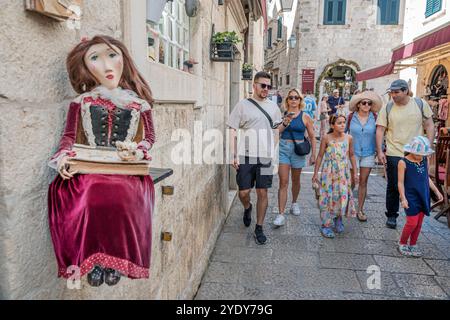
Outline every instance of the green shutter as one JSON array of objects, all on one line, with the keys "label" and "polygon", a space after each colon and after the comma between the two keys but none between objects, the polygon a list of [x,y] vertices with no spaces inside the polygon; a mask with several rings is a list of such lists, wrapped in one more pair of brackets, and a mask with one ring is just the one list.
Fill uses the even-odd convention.
[{"label": "green shutter", "polygon": [[280,17],[278,18],[277,33],[277,39],[281,39],[282,37],[282,33],[283,29],[282,24],[282,17]]},{"label": "green shutter", "polygon": [[378,15],[377,19],[379,24],[384,25],[394,25],[398,24],[399,16],[399,14],[400,0],[378,0]]},{"label": "green shutter", "polygon": [[324,24],[332,24],[333,20],[333,6],[334,4],[332,0],[325,0],[324,9]]},{"label": "green shutter", "polygon": [[390,0],[390,7],[389,18],[388,20],[389,24],[398,24],[400,0]]},{"label": "green shutter", "polygon": [[387,8],[387,0],[378,0],[378,23],[382,25],[385,24],[386,24]]},{"label": "green shutter", "polygon": [[324,3],[324,24],[337,25],[341,24],[345,24],[346,1],[347,0],[325,0]]},{"label": "green shutter", "polygon": [[442,7],[442,0],[427,0],[426,7],[425,16],[426,18],[440,11]]},{"label": "green shutter", "polygon": [[345,16],[346,4],[346,0],[337,0],[336,3],[337,10],[336,11],[336,17],[335,24],[345,24]]}]

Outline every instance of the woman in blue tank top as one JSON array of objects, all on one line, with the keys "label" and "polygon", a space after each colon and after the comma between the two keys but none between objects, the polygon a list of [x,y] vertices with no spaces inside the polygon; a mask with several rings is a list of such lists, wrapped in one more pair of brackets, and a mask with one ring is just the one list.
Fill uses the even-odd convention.
[{"label": "woman in blue tank top", "polygon": [[316,148],[316,143],[313,124],[313,120],[306,113],[302,111],[305,105],[303,96],[297,89],[291,89],[288,94],[285,100],[285,104],[287,112],[282,125],[286,127],[280,136],[279,149],[279,167],[278,171],[279,175],[278,206],[278,210],[274,206],[274,211],[278,211],[278,215],[273,222],[275,226],[282,226],[285,222],[284,212],[286,207],[290,172],[292,172],[292,204],[290,210],[293,215],[300,215],[300,209],[297,203],[298,196],[300,191],[300,177],[303,167],[307,167],[306,156],[298,156],[294,150],[294,142],[302,142],[305,138],[305,131],[307,131],[310,140],[312,153],[309,161],[309,165],[313,165],[315,160]]}]

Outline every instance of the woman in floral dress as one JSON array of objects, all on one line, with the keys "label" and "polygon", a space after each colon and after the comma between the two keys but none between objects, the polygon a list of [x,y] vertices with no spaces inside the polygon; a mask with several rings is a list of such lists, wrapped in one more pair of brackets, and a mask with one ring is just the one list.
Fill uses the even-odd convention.
[{"label": "woman in floral dress", "polygon": [[[321,227],[321,232],[324,237],[330,238],[334,238],[335,234],[333,228],[338,234],[344,232],[344,226],[342,220],[342,216],[356,216],[356,212],[352,192],[351,173],[349,163],[350,159],[352,166],[356,167],[356,163],[353,151],[352,137],[344,132],[345,131],[346,117],[342,115],[332,115],[330,118],[330,131],[321,140],[320,150],[316,161],[313,178],[312,179],[313,183],[319,183],[320,187],[320,191],[319,204],[322,224]],[[318,179],[318,173],[321,166],[321,171],[320,182]],[[358,177],[355,173],[354,180],[356,185]]]}]

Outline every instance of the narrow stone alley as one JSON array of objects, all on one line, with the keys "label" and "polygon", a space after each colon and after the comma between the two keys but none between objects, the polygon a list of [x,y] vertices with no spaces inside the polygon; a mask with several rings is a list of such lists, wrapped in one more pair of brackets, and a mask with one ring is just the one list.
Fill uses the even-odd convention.
[{"label": "narrow stone alley", "polygon": [[[298,202],[302,212],[300,216],[288,214],[285,226],[275,229],[271,223],[276,215],[272,213],[272,208],[277,205],[277,192],[278,180],[274,178],[274,186],[270,191],[268,213],[265,220],[264,229],[268,237],[267,245],[256,245],[253,235],[255,211],[251,227],[245,228],[242,222],[242,206],[236,196],[229,216],[218,239],[208,267],[196,296],[196,300],[213,299],[387,299],[450,299],[450,233],[444,217],[439,222],[432,218],[426,218],[418,243],[423,250],[424,258],[410,258],[402,257],[397,250],[397,244],[404,221],[404,216],[398,219],[399,224],[396,230],[386,228],[384,215],[385,201],[385,179],[379,175],[370,177],[366,205],[368,222],[363,223],[354,218],[345,223],[346,228],[345,233],[333,239],[325,239],[319,232],[319,212],[311,186],[312,168],[306,168],[302,175],[302,188]],[[379,289],[372,287],[371,275],[378,266],[381,271],[381,284]],[[251,202],[255,203],[256,195],[253,190]]]}]

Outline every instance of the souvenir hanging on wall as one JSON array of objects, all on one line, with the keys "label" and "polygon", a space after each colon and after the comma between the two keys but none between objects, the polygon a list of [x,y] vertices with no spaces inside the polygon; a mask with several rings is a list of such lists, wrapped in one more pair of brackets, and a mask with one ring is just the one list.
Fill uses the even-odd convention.
[{"label": "souvenir hanging on wall", "polygon": [[27,10],[34,11],[60,21],[73,20],[80,20],[81,16],[81,11],[83,0],[25,0],[25,7]]}]

